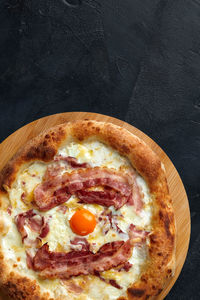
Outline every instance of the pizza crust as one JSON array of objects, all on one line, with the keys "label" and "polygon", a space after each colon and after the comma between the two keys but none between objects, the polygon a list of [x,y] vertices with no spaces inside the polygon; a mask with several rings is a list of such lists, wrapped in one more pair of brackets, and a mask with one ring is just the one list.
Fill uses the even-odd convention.
[{"label": "pizza crust", "polygon": [[[148,299],[154,297],[160,293],[167,279],[173,275],[175,264],[175,223],[172,202],[169,194],[165,172],[163,167],[157,155],[140,139],[126,130],[113,124],[87,120],[58,125],[44,132],[30,141],[21,149],[17,153],[3,169],[0,174],[0,198],[1,210],[8,206],[3,199],[7,188],[11,188],[18,173],[27,167],[30,162],[37,161],[42,161],[47,162],[51,161],[57,152],[59,147],[62,147],[71,136],[78,141],[83,141],[87,139],[94,138],[110,146],[129,159],[132,165],[145,180],[154,198],[154,205],[152,221],[153,232],[150,236],[150,243],[149,250],[150,260],[148,264],[145,268],[139,280],[127,289],[128,299]],[[49,294],[41,294],[41,291],[35,280],[31,280],[27,277],[21,277],[15,270],[11,270],[5,265],[2,252],[0,248],[0,280],[2,288],[12,297],[19,300],[24,299],[51,299]],[[5,226],[0,226],[0,232],[3,232]],[[121,300],[126,298],[120,297]]]}]

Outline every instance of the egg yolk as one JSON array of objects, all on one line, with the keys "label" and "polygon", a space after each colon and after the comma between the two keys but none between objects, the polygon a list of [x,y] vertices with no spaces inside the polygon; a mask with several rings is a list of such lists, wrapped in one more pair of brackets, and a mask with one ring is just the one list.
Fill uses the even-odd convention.
[{"label": "egg yolk", "polygon": [[77,234],[82,236],[87,235],[92,232],[93,232],[96,225],[96,220],[94,215],[89,211],[85,209],[79,209],[81,210],[77,210],[71,218],[69,222],[70,224],[70,226],[73,232]]}]

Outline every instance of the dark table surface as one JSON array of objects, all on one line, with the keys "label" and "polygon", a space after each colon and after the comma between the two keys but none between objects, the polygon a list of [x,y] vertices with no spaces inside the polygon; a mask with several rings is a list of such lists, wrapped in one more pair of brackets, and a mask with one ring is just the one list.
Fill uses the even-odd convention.
[{"label": "dark table surface", "polygon": [[166,299],[177,300],[200,299],[200,177],[200,20],[200,0],[68,0],[68,4],[63,0],[0,0],[0,137],[1,141],[21,126],[41,117],[59,112],[76,111],[86,111],[102,113],[127,121],[147,134],[159,144],[172,160],[180,174],[187,192],[191,209],[192,227],[190,247],[186,262],[179,278]]}]

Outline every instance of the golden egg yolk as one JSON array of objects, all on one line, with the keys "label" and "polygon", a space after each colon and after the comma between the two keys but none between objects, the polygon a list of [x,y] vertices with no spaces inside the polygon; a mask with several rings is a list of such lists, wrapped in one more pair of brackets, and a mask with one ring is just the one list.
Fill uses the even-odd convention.
[{"label": "golden egg yolk", "polygon": [[69,222],[70,224],[70,226],[73,232],[77,234],[82,236],[87,235],[93,231],[96,225],[96,220],[94,215],[89,211],[85,209],[82,209],[78,210],[74,213]]}]

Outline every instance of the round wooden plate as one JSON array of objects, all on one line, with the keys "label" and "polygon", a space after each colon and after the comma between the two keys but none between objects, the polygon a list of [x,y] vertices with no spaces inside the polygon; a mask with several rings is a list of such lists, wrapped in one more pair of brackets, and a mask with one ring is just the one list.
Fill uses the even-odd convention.
[{"label": "round wooden plate", "polygon": [[[70,121],[82,119],[92,119],[100,121],[110,122],[125,128],[146,142],[157,154],[165,165],[169,187],[170,193],[172,197],[174,209],[177,230],[176,239],[176,265],[175,276],[168,281],[164,289],[157,299],[160,300],[164,298],[173,286],[181,271],[187,254],[190,236],[190,211],[187,196],[182,182],[178,173],[173,164],[161,148],[150,138],[142,132],[133,126],[118,119],[104,115],[94,113],[80,112],[71,112],[58,114],[45,117],[30,123],[21,128],[12,134],[0,144],[0,154],[1,158],[0,163],[0,169],[4,166],[9,159],[13,156],[20,147],[24,145],[27,141],[36,136],[42,131],[47,129],[55,125]],[[2,295],[3,299],[8,299]]]}]

